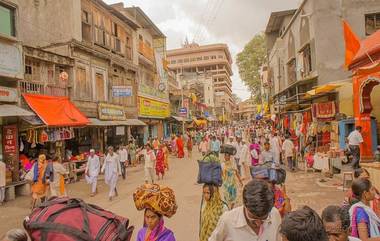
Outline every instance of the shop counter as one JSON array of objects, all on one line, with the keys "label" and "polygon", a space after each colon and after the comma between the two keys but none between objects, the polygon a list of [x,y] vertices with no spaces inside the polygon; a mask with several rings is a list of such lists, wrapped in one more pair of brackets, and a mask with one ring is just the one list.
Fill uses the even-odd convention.
[{"label": "shop counter", "polygon": [[366,169],[369,172],[371,181],[375,187],[379,190],[380,190],[380,162],[373,162],[371,163],[360,163],[360,165],[361,167]]}]

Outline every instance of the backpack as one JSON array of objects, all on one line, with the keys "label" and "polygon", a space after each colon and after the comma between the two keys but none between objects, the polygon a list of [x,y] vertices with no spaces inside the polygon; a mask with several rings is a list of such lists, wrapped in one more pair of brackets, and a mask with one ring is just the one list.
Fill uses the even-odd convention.
[{"label": "backpack", "polygon": [[51,241],[93,241],[97,240],[102,241],[130,241],[134,227],[129,225],[129,219],[118,216],[95,205],[85,203],[84,200],[65,197],[61,198],[53,197],[33,210],[31,214],[26,217],[23,224],[32,240]]}]

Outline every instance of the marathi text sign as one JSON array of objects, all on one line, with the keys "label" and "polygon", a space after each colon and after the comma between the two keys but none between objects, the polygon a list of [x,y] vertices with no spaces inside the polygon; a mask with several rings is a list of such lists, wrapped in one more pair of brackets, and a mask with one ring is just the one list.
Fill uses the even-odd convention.
[{"label": "marathi text sign", "polygon": [[128,97],[132,96],[132,86],[113,86],[112,89],[112,93],[113,97]]},{"label": "marathi text sign", "polygon": [[5,102],[17,102],[18,98],[18,94],[17,89],[13,88],[11,88],[0,86],[0,101]]},{"label": "marathi text sign", "polygon": [[124,108],[122,106],[107,104],[103,103],[99,103],[98,107],[99,117],[100,120],[126,120],[126,116]]},{"label": "marathi text sign", "polygon": [[17,125],[9,125],[3,127],[3,157],[4,161],[11,171],[12,169],[12,180],[8,180],[7,183],[14,182],[19,180],[19,176],[18,149],[18,130]]},{"label": "marathi text sign", "polygon": [[169,104],[167,103],[162,102],[149,99],[143,97],[139,97],[139,116],[144,117],[163,118],[169,117],[170,115],[170,111]]}]

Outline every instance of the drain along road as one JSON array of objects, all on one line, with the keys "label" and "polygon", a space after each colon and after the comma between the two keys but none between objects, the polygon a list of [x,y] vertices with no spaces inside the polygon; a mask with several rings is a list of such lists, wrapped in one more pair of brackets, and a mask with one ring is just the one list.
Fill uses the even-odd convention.
[{"label": "drain along road", "polygon": [[[170,219],[165,219],[167,227],[173,230],[178,241],[197,241],[198,239],[200,206],[202,190],[200,185],[195,185],[198,169],[196,159],[200,157],[199,153],[194,151],[192,159],[178,159],[170,156],[170,170],[166,174],[164,180],[159,181],[160,184],[167,185],[173,188],[177,197],[178,210],[175,216]],[[87,202],[98,205],[105,209],[112,211],[118,214],[129,218],[131,224],[135,226],[133,241],[143,222],[143,213],[136,210],[133,202],[132,195],[136,187],[143,183],[144,173],[142,167],[127,169],[128,175],[126,180],[119,179],[118,185],[119,195],[112,201],[108,201],[108,187],[102,179],[98,182],[99,195],[93,197],[89,197],[89,187],[84,180],[67,186],[69,196],[83,199]],[[300,172],[293,174],[288,174],[287,183],[287,192],[291,199],[293,209],[304,205],[308,205],[319,212],[328,205],[333,204],[340,204],[343,199],[343,192],[333,187],[322,187],[316,184],[316,180],[320,179],[320,174]],[[30,213],[30,197],[18,197],[15,201],[11,201],[0,207],[0,236],[10,229],[17,227],[22,227],[23,218]]]}]

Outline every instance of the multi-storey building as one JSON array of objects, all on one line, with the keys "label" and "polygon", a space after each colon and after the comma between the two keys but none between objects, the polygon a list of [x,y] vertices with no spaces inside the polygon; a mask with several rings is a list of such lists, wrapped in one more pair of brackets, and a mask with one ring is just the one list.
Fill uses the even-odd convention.
[{"label": "multi-storey building", "polygon": [[147,124],[144,133],[144,142],[149,137],[169,137],[168,125],[164,120],[170,116],[169,97],[169,77],[166,59],[166,37],[147,15],[138,7],[132,7],[124,8],[123,3],[118,3],[111,6],[120,12],[125,16],[138,24],[136,35],[138,71],[139,82],[138,93],[138,118]]},{"label": "multi-storey building", "polygon": [[297,9],[271,13],[265,32],[267,41],[268,59],[268,81],[272,86],[271,94],[274,104],[274,108],[277,113],[308,108],[311,103],[323,101],[337,101],[341,112],[352,115],[352,99],[349,94],[329,92],[318,95],[311,98],[305,98],[306,92],[317,86],[321,86],[333,82],[343,82],[350,79],[351,73],[347,71],[344,65],[345,48],[344,44],[342,24],[343,19],[347,20],[359,37],[362,38],[380,28],[376,21],[380,12],[380,2],[371,0],[350,0],[346,1],[334,0],[324,0],[318,1],[304,0]]},{"label": "multi-storey building", "polygon": [[[19,83],[20,90],[25,93],[34,93],[53,96],[68,96],[84,115],[90,119],[89,127],[78,130],[77,136],[82,137],[88,136],[92,137],[83,144],[87,146],[79,147],[86,150],[90,146],[101,149],[108,145],[116,145],[127,142],[132,130],[145,124],[137,119],[138,68],[137,35],[138,24],[101,0],[36,1],[30,1],[12,0],[17,6],[19,21],[19,38],[24,45],[25,57],[25,79]],[[57,11],[64,8],[66,11]],[[135,132],[135,137],[139,134]]]},{"label": "multi-storey building", "polygon": [[[169,63],[169,68],[177,74],[195,73],[198,74],[204,73],[212,75],[213,87],[215,92],[214,95],[215,113],[221,121],[223,118],[223,113],[230,121],[234,104],[232,96],[232,84],[231,77],[233,73],[231,67],[232,61],[228,46],[224,44],[215,44],[199,46],[198,44],[185,44],[183,48],[170,50],[167,52],[167,56]],[[207,105],[211,104],[205,103]]]},{"label": "multi-storey building", "polygon": [[249,121],[255,119],[255,116],[257,112],[257,106],[254,100],[252,99],[248,99],[246,100],[241,102],[237,104],[234,110],[234,119],[237,121],[246,120],[244,121]]}]

